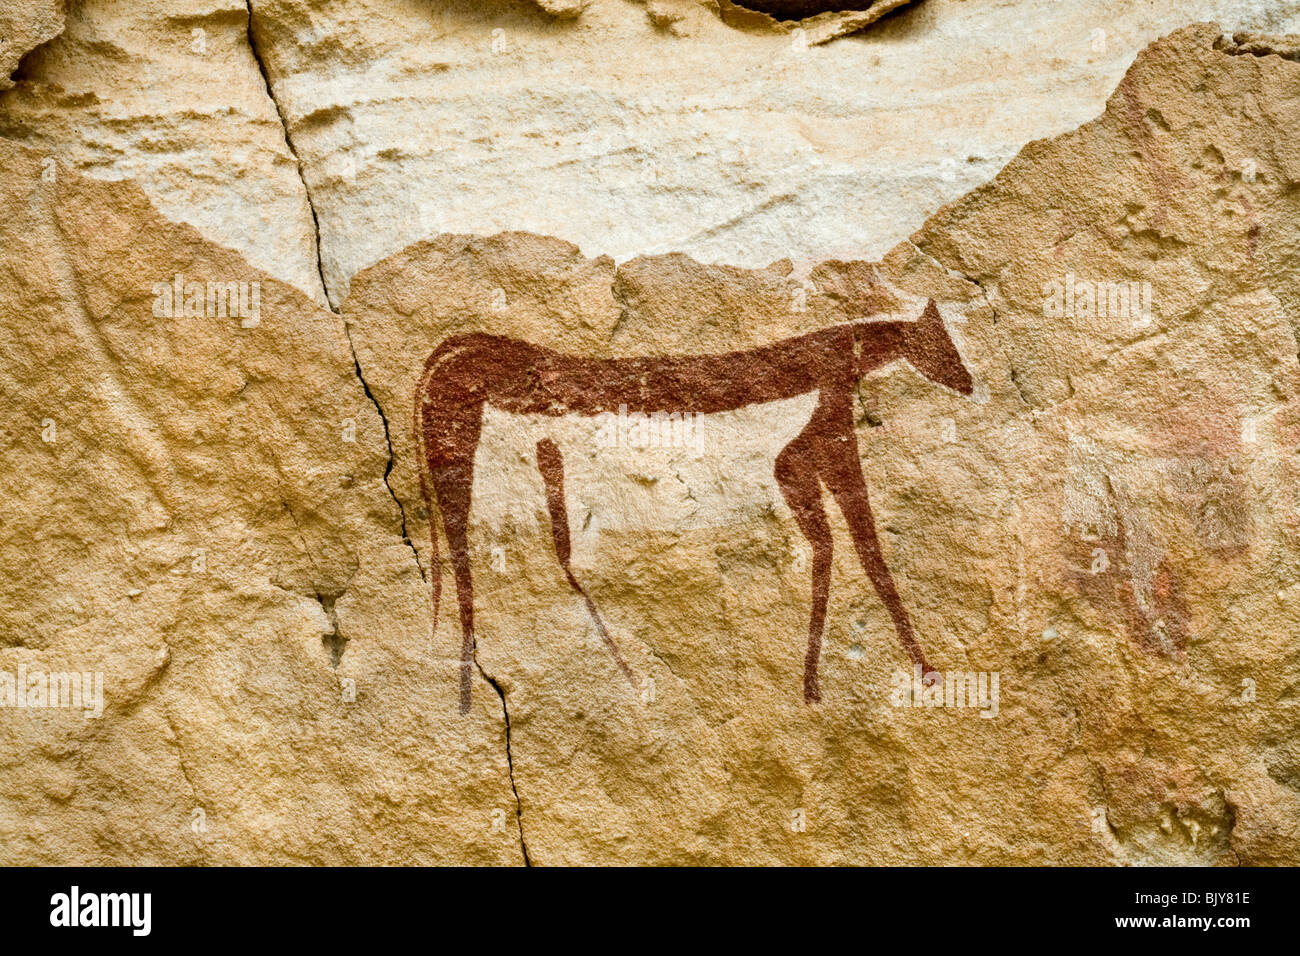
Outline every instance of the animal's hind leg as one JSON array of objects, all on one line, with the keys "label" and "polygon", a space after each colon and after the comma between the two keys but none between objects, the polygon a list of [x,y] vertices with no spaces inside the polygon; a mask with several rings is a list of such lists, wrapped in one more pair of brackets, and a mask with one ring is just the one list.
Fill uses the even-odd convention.
[{"label": "animal's hind leg", "polygon": [[889,570],[883,558],[868,498],[868,492],[858,456],[850,408],[846,405],[843,413],[838,419],[838,435],[826,442],[823,475],[844,516],[860,560],[882,601],[891,615],[901,644],[914,663],[920,665],[924,674],[931,670],[914,635],[908,614],[902,603]]},{"label": "animal's hind leg", "polygon": [[597,630],[619,668],[635,688],[636,682],[632,671],[623,658],[617,645],[609,634],[592,600],[577,581],[570,567],[571,548],[567,510],[564,494],[564,475],[562,458],[558,448],[550,438],[542,438],[537,444],[538,465],[545,485],[553,539],[558,560],[571,587],[582,597]]},{"label": "animal's hind leg", "polygon": [[776,459],[775,476],[784,497],[812,550],[812,606],[804,678],[804,696],[806,704],[821,700],[818,678],[820,652],[828,601],[833,546],[831,533],[822,500],[821,487],[805,433],[801,435],[784,448]]}]

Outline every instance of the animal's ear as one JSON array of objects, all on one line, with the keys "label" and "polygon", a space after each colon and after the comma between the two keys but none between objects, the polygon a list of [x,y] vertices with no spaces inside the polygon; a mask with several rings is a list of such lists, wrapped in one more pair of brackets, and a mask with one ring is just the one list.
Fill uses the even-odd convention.
[{"label": "animal's ear", "polygon": [[937,331],[942,335],[947,335],[935,301],[932,297],[928,302],[918,322],[927,332]]},{"label": "animal's ear", "polygon": [[921,315],[910,327],[907,337],[912,348],[927,352],[940,348],[947,339],[947,333],[934,299],[929,299],[925,308]]}]

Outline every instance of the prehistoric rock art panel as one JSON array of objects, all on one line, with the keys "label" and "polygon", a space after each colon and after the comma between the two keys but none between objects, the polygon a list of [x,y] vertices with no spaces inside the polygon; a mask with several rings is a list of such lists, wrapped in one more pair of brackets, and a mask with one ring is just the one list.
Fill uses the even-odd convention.
[{"label": "prehistoric rock art panel", "polygon": [[[775,475],[783,496],[813,550],[812,607],[804,675],[804,702],[819,702],[818,665],[830,586],[832,536],[822,499],[822,485],[830,491],[847,522],[859,560],[889,612],[903,648],[923,673],[931,671],[882,555],[858,454],[853,411],[854,388],[860,378],[902,359],[931,381],[969,396],[974,384],[931,298],[916,322],[879,321],[844,324],[750,350],[714,355],[611,359],[582,358],[504,336],[476,332],[447,339],[429,355],[415,392],[415,443],[422,457],[421,482],[425,506],[432,517],[436,503],[451,552],[462,635],[459,711],[469,712],[474,664],[474,599],[468,540],[475,458],[486,404],[512,414],[593,416],[633,407],[651,414],[710,414],[817,393],[817,403],[810,420],[776,458]],[[633,674],[590,597],[573,575],[562,456],[553,441],[543,438],[537,445],[538,464],[544,481],[556,554],[570,586],[583,598],[600,636],[623,674],[635,685]],[[435,631],[442,586],[436,521],[431,518],[433,619]]]},{"label": "prehistoric rock art panel", "polygon": [[[39,122],[39,152],[0,139],[0,299],[5,311],[0,549],[0,702],[18,672],[103,672],[103,713],[15,708],[0,713],[0,856],[9,863],[204,863],[1293,864],[1300,859],[1300,498],[1300,164],[1300,74],[1295,37],[1234,36],[1208,24],[1180,30],[1145,51],[1095,122],[1028,146],[989,185],[938,211],[890,250],[851,249],[827,239],[831,207],[876,204],[864,155],[898,114],[844,131],[857,177],[814,186],[816,234],[787,230],[803,212],[658,256],[502,210],[503,225],[448,219],[346,261],[336,314],[196,230],[165,220],[138,185],[79,176],[83,152]],[[909,663],[884,635],[898,630],[864,574],[849,523],[825,507],[835,552],[814,707],[793,692],[803,670],[811,555],[773,463],[811,424],[823,390],[704,417],[703,453],[598,444],[599,415],[520,415],[494,407],[477,377],[463,383],[483,404],[469,527],[476,694],[462,717],[461,630],[451,613],[431,646],[428,521],[410,405],[430,349],[456,336],[487,335],[589,361],[660,362],[751,353],[849,325],[910,327],[932,297],[979,385],[968,399],[895,362],[852,384],[853,437],[883,556],[926,657],[946,671],[1001,673],[998,718],[891,700],[891,675]],[[351,117],[296,98],[285,110],[323,224],[347,221],[349,237],[375,235],[429,167],[405,165],[400,190],[320,189],[334,147],[294,116],[347,124]],[[155,308],[154,287],[180,276],[202,283],[260,282],[260,321]],[[654,206],[565,178],[566,165],[538,167],[575,222],[598,204],[644,240]],[[120,101],[86,69],[42,108],[72,134],[87,108],[121,128]],[[815,443],[784,456],[794,487],[832,493],[846,459]],[[481,73],[418,70],[399,57],[418,113],[449,90],[481,88]],[[254,19],[277,94],[298,65],[269,55],[296,24],[259,0]],[[855,75],[838,54],[893,46],[862,39],[791,62],[788,76]],[[82,15],[0,101],[8,131],[36,70],[94,25]],[[485,147],[463,166],[427,151],[464,181],[500,184]],[[636,705],[606,651],[608,633],[639,680]],[[709,139],[665,113],[673,153]],[[925,111],[908,132],[947,127],[951,112]],[[1112,308],[1110,291],[1145,287],[1137,308]],[[532,162],[508,138],[490,150],[522,168]],[[565,116],[587,129],[600,110],[578,102]],[[351,143],[389,155],[370,123]],[[182,103],[159,69],[156,90],[169,111]],[[670,203],[660,210],[679,236],[692,224]],[[248,121],[238,110],[211,118],[229,132]],[[246,19],[233,7],[219,22],[242,37]],[[763,231],[783,242],[779,257],[749,239]],[[558,27],[535,44],[565,58]],[[816,418],[844,446],[841,418]],[[978,7],[928,0],[918,12]],[[719,194],[719,176],[689,199]]]}]

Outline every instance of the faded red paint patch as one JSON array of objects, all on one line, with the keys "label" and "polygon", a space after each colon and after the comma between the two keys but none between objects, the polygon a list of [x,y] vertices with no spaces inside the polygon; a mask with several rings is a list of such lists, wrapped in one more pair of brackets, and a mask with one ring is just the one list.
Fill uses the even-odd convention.
[{"label": "faded red paint patch", "polygon": [[1233,458],[1242,455],[1245,408],[1240,399],[1240,386],[1236,383],[1211,383],[1198,379],[1186,380],[1163,383],[1162,388],[1171,395],[1171,400],[1161,414],[1161,429],[1149,433],[1149,445],[1153,454],[1162,457],[1198,458]]},{"label": "faded red paint patch", "polygon": [[1131,562],[1122,517],[1115,533],[1088,538],[1072,537],[1066,556],[1066,578],[1076,592],[1101,613],[1116,631],[1123,631],[1130,642],[1146,655],[1182,661],[1192,629],[1187,605],[1182,593],[1181,578],[1165,558],[1158,565],[1145,603],[1140,596],[1143,587]]},{"label": "faded red paint patch", "polygon": [[1151,591],[1149,608],[1145,613],[1138,602],[1136,585],[1130,579],[1128,588],[1124,595],[1128,608],[1128,634],[1142,651],[1150,655],[1181,661],[1185,659],[1187,643],[1191,632],[1187,606],[1182,594],[1181,580],[1166,559],[1162,559],[1157,569]]}]

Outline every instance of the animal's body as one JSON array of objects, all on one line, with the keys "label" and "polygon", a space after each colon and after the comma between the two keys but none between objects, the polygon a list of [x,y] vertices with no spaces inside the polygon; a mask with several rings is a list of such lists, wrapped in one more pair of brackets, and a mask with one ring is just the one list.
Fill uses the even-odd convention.
[{"label": "animal's body", "polygon": [[[973,383],[931,299],[916,322],[872,321],[839,325],[753,349],[721,354],[600,359],[573,356],[517,339],[477,332],[449,338],[430,353],[415,394],[415,432],[433,546],[432,581],[435,628],[442,587],[436,514],[440,514],[450,549],[462,629],[461,712],[469,710],[474,646],[472,574],[467,541],[475,456],[486,406],[517,414],[594,416],[624,407],[646,412],[709,414],[814,393],[819,397],[809,422],[775,459],[775,478],[812,550],[812,609],[804,681],[805,701],[820,701],[817,672],[829,590],[832,538],[821,496],[824,484],[845,516],[858,556],[892,618],[902,645],[914,662],[929,670],[879,548],[857,449],[853,423],[853,389],[860,378],[901,358],[930,380],[968,395]],[[562,458],[556,444],[544,438],[537,444],[538,466],[544,480],[557,557],[572,588],[583,597],[603,640],[629,681],[634,677],[591,600],[572,573]]]}]

